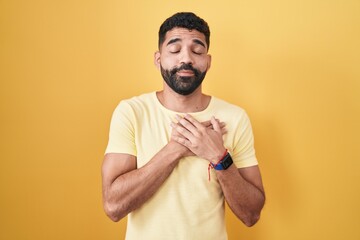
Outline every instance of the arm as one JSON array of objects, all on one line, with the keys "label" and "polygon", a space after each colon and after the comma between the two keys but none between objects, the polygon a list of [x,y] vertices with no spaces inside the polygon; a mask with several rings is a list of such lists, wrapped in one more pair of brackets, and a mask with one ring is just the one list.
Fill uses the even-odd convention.
[{"label": "arm", "polygon": [[262,183],[260,172],[258,166],[237,169],[233,163],[227,170],[216,171],[216,173],[223,191],[226,200],[229,206],[234,213],[245,225],[249,227],[253,225],[258,221],[260,217],[260,213],[263,207],[265,200],[265,195]]},{"label": "arm", "polygon": [[138,169],[136,165],[136,157],[128,154],[112,153],[106,154],[103,162],[102,169],[103,201],[104,209],[107,215],[114,221],[118,221],[132,211],[138,208],[150,198],[159,188],[168,177],[179,161],[182,156],[189,151],[181,145],[173,141],[171,141],[163,148],[144,166]]},{"label": "arm", "polygon": [[[114,221],[118,221],[132,211],[138,208],[148,200],[159,188],[169,176],[181,158],[187,156],[194,155],[189,149],[174,141],[171,141],[163,148],[144,166],[138,169],[136,163],[136,157],[128,154],[112,153],[106,154],[103,162],[102,169],[103,201],[104,209],[107,215]],[[213,129],[213,124],[209,121],[201,123],[205,128]],[[219,122],[222,134],[226,132],[224,123]],[[172,131],[172,135],[177,134],[176,131]]]},{"label": "arm", "polygon": [[[254,225],[258,221],[261,210],[264,204],[265,198],[260,172],[257,166],[239,169],[233,164],[226,170],[216,171],[216,172],[226,200],[234,213],[245,225],[250,226]],[[179,134],[175,135],[173,139],[188,148],[198,156],[208,160],[213,163],[216,163],[222,156],[225,150],[223,143],[221,131],[218,123],[213,117],[211,121],[214,129],[209,129],[205,128],[189,115],[187,115],[183,118],[179,118],[179,123],[177,124],[173,123],[173,126]]]}]

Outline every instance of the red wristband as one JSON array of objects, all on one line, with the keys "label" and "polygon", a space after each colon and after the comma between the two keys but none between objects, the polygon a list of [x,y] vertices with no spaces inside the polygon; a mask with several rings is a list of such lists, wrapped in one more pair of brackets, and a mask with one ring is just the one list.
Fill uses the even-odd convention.
[{"label": "red wristband", "polygon": [[223,155],[220,159],[216,164],[214,164],[210,162],[208,166],[208,179],[210,182],[210,169],[216,167],[225,157],[228,153],[228,151],[226,148],[225,151]]}]

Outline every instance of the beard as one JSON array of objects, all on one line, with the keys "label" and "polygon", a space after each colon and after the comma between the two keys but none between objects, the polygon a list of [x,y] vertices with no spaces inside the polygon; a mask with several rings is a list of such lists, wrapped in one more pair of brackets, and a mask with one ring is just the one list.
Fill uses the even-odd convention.
[{"label": "beard", "polygon": [[[169,87],[174,91],[179,94],[184,95],[188,95],[194,92],[201,84],[206,75],[206,71],[202,72],[192,67],[192,65],[188,64],[184,64],[179,67],[180,68],[174,67],[174,68],[170,70],[166,70],[160,65],[161,70],[161,74],[164,80]],[[182,70],[189,70],[193,71],[194,75],[189,77],[179,76],[175,73]]]}]

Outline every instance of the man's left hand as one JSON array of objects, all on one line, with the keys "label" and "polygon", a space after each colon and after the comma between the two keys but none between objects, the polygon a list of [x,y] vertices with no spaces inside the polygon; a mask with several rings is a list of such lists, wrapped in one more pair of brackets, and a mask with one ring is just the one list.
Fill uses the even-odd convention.
[{"label": "man's left hand", "polygon": [[186,147],[192,152],[198,156],[205,159],[209,160],[213,163],[217,163],[223,155],[226,149],[225,149],[222,136],[223,132],[218,120],[213,117],[210,119],[213,129],[206,127],[201,123],[188,114],[183,117],[177,116],[178,123],[172,123],[172,127],[179,133],[175,135],[172,135],[172,139]]}]

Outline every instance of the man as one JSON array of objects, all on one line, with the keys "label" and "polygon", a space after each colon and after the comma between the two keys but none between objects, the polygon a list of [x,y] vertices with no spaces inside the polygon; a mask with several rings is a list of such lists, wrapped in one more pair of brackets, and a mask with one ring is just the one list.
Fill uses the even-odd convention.
[{"label": "man", "polygon": [[201,84],[210,66],[211,57],[208,53],[210,38],[210,33],[207,23],[193,13],[177,13],[163,23],[159,31],[159,49],[155,54],[155,64],[161,72],[164,82],[162,91],[145,94],[120,102],[113,115],[110,128],[109,140],[102,168],[103,180],[103,196],[105,213],[115,222],[128,215],[126,239],[211,239],[218,240],[227,238],[224,216],[224,198],[236,216],[248,226],[255,224],[259,218],[265,199],[264,191],[253,145],[253,136],[249,120],[244,110],[214,97],[203,94]]}]

